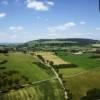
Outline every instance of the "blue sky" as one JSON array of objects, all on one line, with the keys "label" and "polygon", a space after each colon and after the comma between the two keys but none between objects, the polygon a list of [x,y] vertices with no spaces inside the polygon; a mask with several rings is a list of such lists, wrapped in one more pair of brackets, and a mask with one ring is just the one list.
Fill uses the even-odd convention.
[{"label": "blue sky", "polygon": [[10,42],[10,43],[17,42],[23,42],[44,38],[42,39],[49,38],[83,38],[100,39],[100,19],[99,4],[99,0],[0,0],[0,43],[3,42],[3,43]]}]

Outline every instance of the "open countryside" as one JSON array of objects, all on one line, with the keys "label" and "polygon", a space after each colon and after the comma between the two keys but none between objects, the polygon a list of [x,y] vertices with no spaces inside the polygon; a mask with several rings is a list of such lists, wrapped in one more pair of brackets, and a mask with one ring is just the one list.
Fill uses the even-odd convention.
[{"label": "open countryside", "polygon": [[[34,49],[31,48],[30,50],[26,48],[24,44],[23,45],[11,46],[11,47],[8,45],[5,47],[2,46],[3,49],[1,49],[0,58],[0,70],[1,68],[0,75],[0,80],[1,78],[0,85],[1,85],[0,92],[1,93],[0,98],[3,100],[7,100],[11,99],[12,100],[14,96],[16,100],[28,100],[26,99],[33,100],[34,97],[35,99],[36,100],[69,100],[79,100],[83,98],[89,90],[94,89],[99,89],[100,87],[99,76],[100,78],[100,69],[99,64],[100,66],[99,48],[92,47],[92,42],[90,47],[84,46],[84,50],[82,46],[76,46],[70,47],[70,46],[65,50],[54,50],[51,45],[52,51],[50,48],[49,52],[47,49],[49,48],[45,48],[45,50],[41,50],[34,47]],[[62,48],[57,44],[56,43],[55,48],[57,47]],[[41,45],[41,49],[45,46]]]},{"label": "open countryside", "polygon": [[0,0],[0,100],[100,100],[100,0]]}]

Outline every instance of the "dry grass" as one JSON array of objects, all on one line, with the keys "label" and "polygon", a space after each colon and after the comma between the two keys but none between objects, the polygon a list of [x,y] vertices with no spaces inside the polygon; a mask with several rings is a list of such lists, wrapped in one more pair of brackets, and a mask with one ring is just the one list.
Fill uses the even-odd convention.
[{"label": "dry grass", "polygon": [[46,60],[55,62],[54,63],[54,65],[65,64],[72,64],[69,62],[67,62],[62,59],[54,54],[53,52],[36,52],[36,55],[40,55]]}]

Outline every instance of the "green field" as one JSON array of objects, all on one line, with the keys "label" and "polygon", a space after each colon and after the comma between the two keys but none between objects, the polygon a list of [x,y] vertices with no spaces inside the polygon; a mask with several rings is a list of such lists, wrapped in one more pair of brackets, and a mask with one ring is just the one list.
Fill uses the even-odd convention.
[{"label": "green field", "polygon": [[94,54],[90,53],[86,53],[78,55],[76,55],[69,53],[59,52],[58,55],[60,57],[64,60],[75,64],[78,65],[79,68],[88,69],[95,68],[96,67],[100,67],[99,64],[100,66],[100,58],[98,59],[94,59],[90,57]]},{"label": "green field", "polygon": [[35,58],[28,54],[24,55],[26,54],[20,53],[9,53],[9,55],[8,56],[0,55],[0,59],[3,59],[1,58],[8,60],[8,62],[4,64],[0,65],[0,67],[6,67],[6,70],[16,70],[20,72],[22,74],[28,77],[30,81],[31,79],[32,83],[33,81],[37,81],[40,80],[38,81],[50,78],[51,76],[45,72],[45,71],[40,68],[35,64],[34,65]]},{"label": "green field", "polygon": [[81,97],[85,96],[87,91],[95,88],[99,88],[100,90],[100,79],[99,81],[100,77],[100,68],[97,68],[99,69],[89,71],[89,72],[75,76],[67,78],[64,78],[65,82],[66,81],[65,85],[66,83],[66,88],[69,88],[72,93],[73,97],[73,99],[71,100],[80,100]]},{"label": "green field", "polygon": [[86,95],[86,92],[90,89],[96,88],[100,88],[100,79],[99,81],[100,75],[100,59],[93,59],[89,57],[93,54],[88,54],[88,53],[80,55],[74,55],[62,52],[59,52],[57,55],[63,59],[63,60],[71,62],[78,65],[78,67],[76,68],[71,68],[61,69],[60,68],[59,73],[62,73],[65,81],[67,82],[65,84],[66,88],[70,89],[71,93],[72,91],[73,99],[71,100],[80,100],[81,97]]},{"label": "green field", "polygon": [[7,62],[2,64],[0,64],[0,68],[4,68],[3,67],[6,69],[0,69],[0,72],[3,72],[13,70],[20,72],[21,75],[23,75],[29,79],[29,81],[33,83],[33,85],[29,85],[23,88],[22,88],[15,90],[10,90],[9,92],[5,93],[0,93],[0,100],[64,100],[63,91],[60,86],[58,81],[55,79],[48,81],[34,84],[34,82],[41,81],[49,79],[53,79],[51,78],[55,77],[51,71],[51,74],[49,69],[49,73],[47,70],[40,67],[36,64],[34,63],[37,61],[35,57],[29,54],[20,53],[16,52],[18,53],[9,53],[8,55],[0,54],[0,62],[4,61],[2,60],[7,60]]},{"label": "green field", "polygon": [[58,81],[54,80],[52,81],[44,82],[42,83],[27,87],[26,87],[22,89],[20,89],[16,91],[12,91],[8,93],[0,95],[0,100],[64,100],[64,98],[61,87],[60,86],[58,83]]}]

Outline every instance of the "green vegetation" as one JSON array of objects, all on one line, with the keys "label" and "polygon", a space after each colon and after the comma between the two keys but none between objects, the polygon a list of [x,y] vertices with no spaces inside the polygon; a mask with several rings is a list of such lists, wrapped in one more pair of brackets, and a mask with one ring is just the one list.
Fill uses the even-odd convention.
[{"label": "green vegetation", "polygon": [[87,95],[81,98],[81,100],[99,100],[100,98],[100,89],[95,88],[93,89],[92,89],[88,91],[87,90]]},{"label": "green vegetation", "polygon": [[[9,56],[5,57],[2,57],[8,60],[8,62],[4,64],[0,65],[0,67],[6,67],[5,71],[6,69],[7,71],[12,70],[16,70],[22,74],[23,75],[24,75],[29,78],[29,80],[33,82],[33,81],[37,81],[40,80],[38,81],[50,78],[51,76],[39,68],[34,62],[35,60],[36,62],[35,58],[28,54],[18,53],[9,53]],[[3,55],[1,56],[0,55],[0,59],[3,59],[1,57],[4,56],[6,55]]]},{"label": "green vegetation", "polygon": [[[91,89],[95,88],[99,88],[100,90],[100,79],[99,81],[100,75],[100,68],[96,70],[92,70],[88,72],[83,74],[79,74],[79,75],[67,78],[65,78],[63,79],[67,82],[65,84],[66,88],[67,88],[71,91],[73,98],[72,100],[80,100],[81,97],[86,96],[86,92]],[[93,100],[95,100],[94,98]]]},{"label": "green vegetation", "polygon": [[1,70],[0,71],[0,100],[34,100],[32,99],[39,100],[64,100],[64,92],[59,83],[57,79],[51,79],[55,77],[49,68],[45,68],[48,66],[40,65],[40,64],[35,57],[29,54],[26,54],[18,52],[16,53],[9,53],[7,57],[5,54],[0,54],[0,68],[5,68]]},{"label": "green vegetation", "polygon": [[64,100],[64,97],[62,92],[63,92],[60,86],[56,80],[55,81],[53,80],[51,81],[50,81],[34,85],[20,89],[16,91],[12,90],[14,91],[11,91],[8,93],[0,95],[0,100]]},{"label": "green vegetation", "polygon": [[60,72],[63,76],[63,80],[65,80],[65,84],[66,88],[70,90],[72,94],[73,99],[71,100],[80,100],[81,98],[81,97],[85,96],[87,91],[94,88],[99,88],[100,90],[100,79],[99,81],[100,75],[100,61],[99,61],[100,59],[93,59],[89,57],[93,54],[91,54],[87,53],[79,55],[75,55],[63,52],[57,52],[57,55],[66,61],[68,61],[78,65],[79,66],[75,68],[61,69],[59,70],[59,74]]},{"label": "green vegetation", "polygon": [[33,50],[33,48],[36,52],[38,50],[53,51],[60,51],[61,50],[65,51],[69,48],[67,47],[73,47],[71,46],[75,47],[73,46],[82,47],[91,46],[91,44],[94,44],[98,42],[99,44],[99,41],[97,40],[88,39],[76,38],[70,38],[68,39],[43,39],[30,41],[28,42],[17,46],[17,50],[20,50],[26,48],[29,50]]},{"label": "green vegetation", "polygon": [[[87,96],[86,92],[95,88],[100,89],[100,80],[99,82],[100,74],[100,50],[91,47],[92,45],[90,44],[94,44],[100,41],[93,40],[89,39],[48,39],[46,40],[40,40],[32,41],[27,43],[9,47],[9,45],[5,46],[6,47],[1,47],[0,60],[0,100],[64,100],[64,91],[58,81],[55,77],[51,69],[47,65],[55,66],[56,70],[59,75],[60,79],[61,78],[66,90],[72,98],[72,100],[81,100],[79,99],[85,100],[88,95]],[[92,53],[85,53],[87,52],[91,51],[90,52]]]},{"label": "green vegetation", "polygon": [[21,75],[19,72],[15,71],[9,71],[7,72],[1,72],[0,75],[0,90],[2,93],[6,93],[10,91],[11,90],[16,90],[22,88],[23,83],[24,84],[27,84],[31,82],[29,82],[27,77]]},{"label": "green vegetation", "polygon": [[99,59],[93,59],[90,57],[94,54],[89,53],[79,54],[81,55],[76,55],[69,53],[63,52],[59,52],[56,54],[64,60],[68,62],[70,62],[77,65],[79,68],[87,69],[96,68],[94,67],[100,67],[99,64],[100,66],[100,62]]}]

